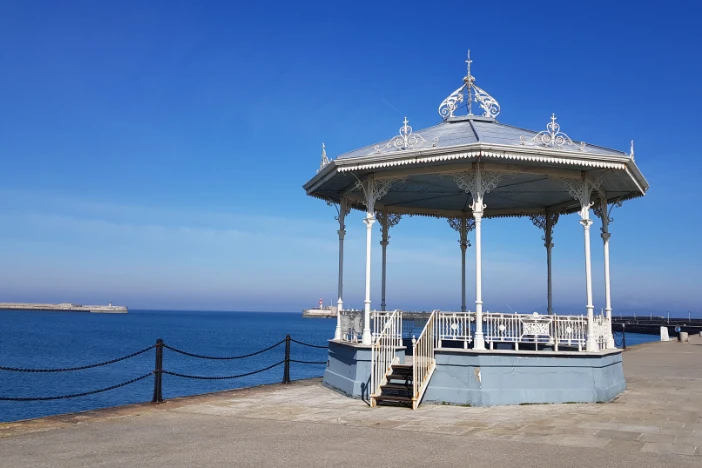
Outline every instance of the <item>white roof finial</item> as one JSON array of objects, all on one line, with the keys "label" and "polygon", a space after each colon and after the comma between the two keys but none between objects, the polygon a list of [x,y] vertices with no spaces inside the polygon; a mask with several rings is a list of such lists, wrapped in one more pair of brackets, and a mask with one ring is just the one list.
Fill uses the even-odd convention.
[{"label": "white roof finial", "polygon": [[634,141],[632,138],[631,143],[630,152],[630,156],[633,161],[634,157]]},{"label": "white roof finial", "polygon": [[467,66],[467,74],[465,80],[464,80],[467,85],[467,101],[468,115],[473,115],[472,110],[472,89],[471,85],[473,80],[471,73],[471,65],[472,61],[470,58],[470,49],[468,49],[466,62]]},{"label": "white roof finial", "polygon": [[325,145],[326,144],[322,143],[322,148],[321,163],[319,168],[317,172],[321,171],[328,163],[329,165],[330,160],[327,156],[326,151]]},{"label": "white roof finial", "polygon": [[467,61],[467,74],[461,87],[449,95],[440,105],[438,111],[445,120],[454,117],[454,112],[459,108],[459,103],[466,102],[467,116],[473,116],[472,107],[473,100],[475,100],[483,110],[483,116],[489,118],[495,118],[500,112],[500,106],[498,102],[484,90],[479,87],[475,84],[475,78],[472,74],[471,69],[472,60],[470,58],[470,50],[468,50]]}]

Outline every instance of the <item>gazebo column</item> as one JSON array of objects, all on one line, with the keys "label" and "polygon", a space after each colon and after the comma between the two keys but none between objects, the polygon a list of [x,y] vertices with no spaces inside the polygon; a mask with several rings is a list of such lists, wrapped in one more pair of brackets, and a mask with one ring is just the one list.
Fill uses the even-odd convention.
[{"label": "gazebo column", "polygon": [[364,195],[366,207],[366,218],[363,220],[366,226],[366,258],[365,281],[364,322],[362,337],[362,344],[371,345],[370,313],[371,297],[370,299],[371,285],[371,257],[372,235],[372,227],[376,220],[374,215],[375,203],[387,193],[393,180],[380,180],[376,181],[372,173],[363,182],[358,180],[356,187],[362,190]]},{"label": "gazebo column", "polygon": [[[611,295],[610,272],[609,240],[611,236],[609,229],[609,224],[614,220],[610,217],[611,209],[608,205],[606,195],[600,197],[599,204],[594,210],[595,214],[602,220],[601,235],[603,240],[604,260],[605,300],[605,308],[606,318],[608,323],[607,328],[607,348],[612,349],[616,347],[612,330],[612,316]],[[621,201],[611,207],[620,206]]]},{"label": "gazebo column", "polygon": [[592,292],[591,251],[590,232],[590,228],[593,222],[590,218],[590,209],[593,204],[590,200],[592,191],[597,189],[601,184],[601,178],[594,182],[589,179],[584,171],[581,183],[575,186],[572,181],[564,179],[564,182],[568,188],[571,195],[580,202],[581,206],[580,215],[580,222],[583,227],[584,231],[585,270],[586,282],[586,306],[588,323],[587,328],[587,335],[586,350],[593,352],[598,350],[598,346],[597,339],[594,335],[594,309]]},{"label": "gazebo column", "polygon": [[461,286],[462,293],[461,308],[462,312],[466,312],[466,283],[465,279],[466,273],[466,262],[465,258],[467,249],[470,245],[468,238],[468,232],[474,229],[474,220],[464,216],[461,218],[450,218],[447,220],[450,226],[455,230],[459,232],[459,243],[462,255]]},{"label": "gazebo column", "polygon": [[337,318],[334,340],[341,340],[341,313],[343,310],[343,271],[344,249],[344,240],[346,232],[345,227],[345,218],[350,210],[350,206],[346,197],[341,197],[338,211],[338,215],[336,218],[339,222],[339,228],[337,231],[339,238],[339,261],[338,284]]},{"label": "gazebo column", "polygon": [[381,310],[386,311],[386,259],[387,247],[389,243],[389,229],[394,226],[400,221],[401,215],[389,213],[385,210],[383,210],[376,213],[376,217],[380,222],[382,239],[380,243],[382,247],[382,267],[381,298]]},{"label": "gazebo column", "polygon": [[547,309],[548,315],[554,315],[552,300],[552,249],[554,245],[552,241],[553,228],[556,224],[559,218],[559,213],[553,212],[547,207],[544,214],[538,215],[533,215],[530,217],[534,225],[544,231],[544,236],[542,236],[547,253]]},{"label": "gazebo column", "polygon": [[482,163],[473,163],[472,171],[465,173],[456,174],[455,179],[458,186],[465,191],[470,193],[473,199],[471,207],[475,224],[475,233],[476,281],[476,308],[474,349],[479,350],[485,350],[485,345],[483,328],[482,273],[482,235],[481,226],[483,214],[487,206],[484,202],[484,196],[496,187],[501,177],[501,173],[489,172],[482,170]]}]

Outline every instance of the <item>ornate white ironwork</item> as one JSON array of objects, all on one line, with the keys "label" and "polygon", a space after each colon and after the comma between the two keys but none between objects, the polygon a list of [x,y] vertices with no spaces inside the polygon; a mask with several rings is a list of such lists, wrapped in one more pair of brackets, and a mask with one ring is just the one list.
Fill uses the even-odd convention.
[{"label": "ornate white ironwork", "polygon": [[597,217],[602,220],[603,224],[601,229],[603,233],[607,232],[609,224],[615,220],[611,216],[612,210],[616,207],[621,207],[623,203],[622,199],[618,199],[611,204],[601,198],[600,203],[596,203],[593,207],[593,211]]},{"label": "ornate white ironwork", "polygon": [[498,102],[490,95],[486,91],[474,84],[473,83],[473,88],[475,91],[475,101],[479,103],[480,107],[483,109],[485,117],[495,118],[500,112],[500,106]]},{"label": "ornate white ironwork", "polygon": [[378,179],[377,181],[372,175],[367,178],[365,182],[358,180],[356,181],[355,188],[363,192],[367,210],[368,213],[374,213],[375,209],[375,203],[388,193],[393,183],[398,180],[403,180],[400,178]]},{"label": "ornate white ironwork", "polygon": [[584,142],[576,144],[564,133],[560,131],[560,125],[556,121],[556,115],[552,113],[551,122],[547,124],[547,130],[537,133],[533,138],[529,139],[520,135],[521,145],[536,144],[542,146],[554,148],[561,148],[565,145],[574,147],[583,152],[586,145]]},{"label": "ornate white ironwork", "polygon": [[[408,125],[408,119],[405,117],[403,121],[403,127],[400,128],[399,135],[392,138],[385,146],[375,145],[375,150],[372,154],[379,154],[383,151],[388,149],[405,150],[409,150],[414,149],[415,146],[420,146],[428,142],[421,135],[413,133],[412,127]],[[435,147],[439,140],[438,136],[432,140],[432,147]]]},{"label": "ornate white ironwork", "polygon": [[[468,232],[470,232],[474,229],[475,225],[475,219],[466,217],[467,218],[448,218],[447,221],[451,228],[458,232],[460,234],[459,245],[469,247],[471,246],[470,242],[467,237]],[[465,233],[463,230],[463,224],[465,221]]]},{"label": "ornate white ironwork", "polygon": [[[584,316],[542,315],[537,313],[527,314],[510,314],[485,312],[482,317],[485,324],[485,341],[490,344],[490,349],[494,349],[494,345],[498,343],[510,343],[518,350],[520,344],[553,346],[554,351],[558,351],[560,346],[567,346],[566,351],[582,351],[586,342],[587,320]],[[471,323],[475,322],[476,312],[439,312],[437,316],[436,336],[438,347],[442,347],[442,341],[456,341],[464,343],[464,349],[473,340],[473,336]]]},{"label": "ornate white ironwork", "polygon": [[[484,117],[495,118],[500,112],[500,105],[491,95],[481,88],[475,85],[475,78],[471,73],[471,68],[470,49],[466,60],[467,68],[467,73],[463,80],[464,84],[443,100],[438,109],[439,114],[445,119],[454,117],[454,112],[459,108],[459,104],[465,102],[468,111],[468,115],[473,115],[472,108],[473,99],[482,108]],[[473,92],[475,92],[475,98],[473,98]]]},{"label": "ornate white ironwork", "polygon": [[[546,213],[541,213],[539,214],[529,215],[533,225],[541,230],[545,233],[541,240],[548,241],[546,240],[552,236],[553,227],[557,224],[560,214],[557,212],[550,212]],[[546,231],[550,228],[551,232]]]},{"label": "ornate white ironwork", "polygon": [[382,211],[376,211],[376,219],[378,219],[381,225],[381,229],[389,231],[389,228],[393,227],[397,225],[401,219],[401,215],[400,214]]},{"label": "ornate white ironwork", "polygon": [[455,181],[459,188],[467,193],[471,193],[476,199],[479,191],[481,196],[494,190],[498,185],[503,173],[498,172],[484,171],[480,168],[481,174],[481,179],[479,188],[477,184],[476,170],[457,173],[453,174]]},{"label": "ornate white ironwork", "polygon": [[322,143],[322,150],[321,161],[320,166],[317,172],[320,172],[326,165],[330,163],[331,160],[328,157],[326,153],[325,145],[326,144]]},{"label": "ornate white ironwork", "polygon": [[458,108],[458,104],[464,102],[464,95],[466,87],[466,83],[449,95],[440,105],[438,111],[441,116],[445,119],[449,118],[454,117],[454,113]]}]

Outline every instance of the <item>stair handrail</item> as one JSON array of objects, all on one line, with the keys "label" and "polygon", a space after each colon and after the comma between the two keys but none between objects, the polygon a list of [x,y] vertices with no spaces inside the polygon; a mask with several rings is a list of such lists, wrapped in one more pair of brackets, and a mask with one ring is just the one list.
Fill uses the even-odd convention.
[{"label": "stair handrail", "polygon": [[396,351],[401,342],[398,342],[398,332],[401,332],[401,310],[395,310],[385,323],[385,325],[372,344],[371,363],[370,399],[372,408],[376,403],[375,397],[381,395],[381,386],[387,384],[387,376],[392,370],[392,365],[400,361],[396,356]]},{"label": "stair handrail", "polygon": [[421,401],[421,400],[436,366],[435,354],[436,340],[437,340],[435,323],[438,310],[433,310],[423,330],[418,339],[413,339],[413,383],[412,406],[415,410]]}]

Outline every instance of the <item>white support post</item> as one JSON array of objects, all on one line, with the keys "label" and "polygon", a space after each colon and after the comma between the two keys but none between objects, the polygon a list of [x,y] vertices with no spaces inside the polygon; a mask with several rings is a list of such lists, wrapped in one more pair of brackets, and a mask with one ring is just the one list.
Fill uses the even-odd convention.
[{"label": "white support post", "polygon": [[345,227],[345,216],[349,213],[350,207],[348,201],[345,197],[342,197],[338,209],[338,215],[336,218],[339,222],[339,228],[337,231],[339,238],[339,262],[338,285],[337,318],[334,340],[341,340],[341,314],[343,310],[343,271],[344,249],[344,240],[346,232]]},{"label": "white support post", "polygon": [[[484,206],[482,196],[475,198],[473,204],[473,216],[475,220],[475,234],[476,282],[476,329],[475,334],[474,349],[481,350],[485,349],[482,314],[482,241],[481,224]],[[477,184],[480,185],[480,172],[476,173]]]},{"label": "white support post", "polygon": [[460,232],[460,245],[462,257],[462,265],[461,286],[462,292],[461,311],[466,313],[466,251],[468,246],[467,233],[467,220],[464,216],[462,219],[461,217]]},{"label": "white support post", "polygon": [[590,201],[592,192],[599,189],[603,180],[603,174],[597,180],[593,181],[588,178],[587,173],[583,170],[580,183],[576,184],[574,180],[562,179],[571,195],[580,202],[581,208],[579,213],[581,218],[580,222],[584,230],[584,238],[586,289],[586,298],[587,302],[586,306],[588,323],[587,328],[587,334],[586,351],[591,352],[598,351],[598,337],[594,337],[594,309],[592,291],[591,254],[590,229],[593,222],[590,218],[590,209],[594,203]]},{"label": "white support post", "polygon": [[[607,324],[607,335],[606,340],[608,349],[612,349],[616,347],[612,330],[612,314],[611,297],[610,266],[609,241],[611,234],[609,231],[609,224],[613,221],[610,217],[611,208],[609,208],[606,196],[600,196],[599,205],[595,211],[597,215],[602,220],[601,235],[603,242],[604,255],[605,305],[605,309]],[[611,207],[618,206],[622,203],[618,202]]]},{"label": "white support post", "polygon": [[381,311],[386,311],[386,270],[387,250],[387,246],[389,242],[387,232],[387,226],[382,224],[381,220],[381,229],[382,239],[380,243],[382,247],[382,251],[381,290]]},{"label": "white support post", "polygon": [[364,322],[362,337],[362,344],[367,345],[372,344],[370,324],[371,288],[371,257],[372,235],[372,228],[375,221],[375,203],[388,192],[393,181],[392,179],[379,180],[375,180],[373,174],[370,174],[363,183],[360,179],[356,184],[356,188],[362,190],[365,198],[366,210],[366,218],[363,220],[366,225],[366,258],[365,281]]},{"label": "white support post", "polygon": [[365,219],[363,220],[367,227],[366,236],[366,259],[365,282],[364,318],[364,325],[362,335],[362,344],[367,345],[371,345],[370,315],[371,297],[370,299],[371,289],[371,256],[372,234],[372,227],[375,222],[375,220],[373,212],[369,210]]},{"label": "white support post", "polygon": [[588,323],[588,331],[586,347],[586,351],[597,351],[597,342],[594,333],[594,308],[592,296],[591,252],[590,249],[590,228],[593,222],[589,217],[589,206],[582,207],[580,223],[583,225],[584,231],[585,263],[586,283],[586,292],[587,304],[586,304]]},{"label": "white support post", "polygon": [[468,173],[464,173],[454,174],[457,185],[462,189],[471,193],[473,200],[471,207],[475,224],[475,245],[476,267],[476,320],[474,344],[474,350],[485,350],[485,346],[483,326],[482,275],[482,237],[481,224],[484,211],[487,206],[484,202],[484,196],[492,190],[496,188],[502,174],[493,172],[487,172],[482,169],[482,163],[473,163],[472,171]]}]

